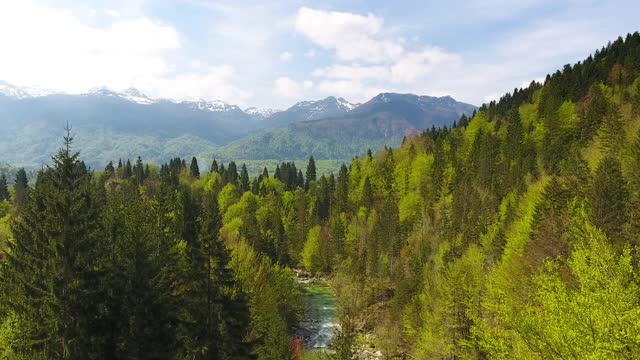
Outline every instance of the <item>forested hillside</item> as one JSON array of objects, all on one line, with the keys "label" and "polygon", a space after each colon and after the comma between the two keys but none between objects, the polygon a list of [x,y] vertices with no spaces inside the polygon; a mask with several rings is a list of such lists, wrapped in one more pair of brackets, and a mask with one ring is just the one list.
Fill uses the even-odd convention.
[{"label": "forested hillside", "polygon": [[139,161],[107,166],[104,171],[91,172],[74,152],[69,134],[49,167],[41,171],[33,187],[20,174],[9,192],[0,180],[0,240],[2,245],[0,309],[0,358],[17,359],[243,359],[299,359],[291,340],[302,309],[301,290],[290,269],[296,266],[327,277],[338,298],[340,327],[330,357],[346,360],[364,346],[374,346],[390,359],[550,359],[562,358],[631,359],[640,357],[640,291],[638,242],[640,226],[640,34],[634,33],[614,41],[582,62],[565,67],[545,79],[482,106],[473,117],[462,116],[454,126],[429,130],[406,138],[400,146],[357,158],[330,176],[319,176],[312,158],[303,170],[288,162],[251,180],[246,169],[233,163],[209,165],[177,158],[159,167]]}]

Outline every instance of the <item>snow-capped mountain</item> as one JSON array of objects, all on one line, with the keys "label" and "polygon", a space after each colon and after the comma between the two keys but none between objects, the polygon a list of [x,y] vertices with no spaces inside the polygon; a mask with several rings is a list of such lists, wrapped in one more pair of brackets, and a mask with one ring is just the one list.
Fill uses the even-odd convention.
[{"label": "snow-capped mountain", "polygon": [[206,100],[200,99],[193,101],[181,101],[180,103],[189,105],[196,109],[215,112],[242,111],[239,107],[235,105],[231,105],[219,100],[208,101]]},{"label": "snow-capped mountain", "polygon": [[21,99],[33,97],[38,97],[50,95],[54,94],[55,92],[45,89],[37,87],[18,87],[3,81],[0,81],[0,94],[4,95],[11,98],[17,99]]},{"label": "snow-capped mountain", "polygon": [[249,108],[244,109],[244,112],[249,115],[256,119],[261,120],[262,120],[266,119],[270,117],[274,114],[283,111],[278,109],[264,108],[249,107]]},{"label": "snow-capped mountain", "polygon": [[304,113],[304,120],[314,120],[343,114],[355,108],[359,104],[353,104],[340,97],[338,98],[331,96],[324,99],[316,101],[304,101],[297,103],[286,111]]},{"label": "snow-capped mountain", "polygon": [[101,96],[118,98],[122,99],[139,104],[147,105],[155,103],[159,101],[158,99],[153,99],[143,94],[138,90],[132,87],[122,92],[118,92],[105,87],[101,87],[92,89],[87,93],[80,95],[85,97],[90,96]]},{"label": "snow-capped mountain", "polygon": [[360,104],[354,104],[349,102],[343,98],[338,98],[330,96],[324,99],[315,101],[301,101],[284,111],[274,114],[267,119],[270,127],[276,127],[295,122],[316,120],[320,119],[338,117],[344,115],[355,108]]}]

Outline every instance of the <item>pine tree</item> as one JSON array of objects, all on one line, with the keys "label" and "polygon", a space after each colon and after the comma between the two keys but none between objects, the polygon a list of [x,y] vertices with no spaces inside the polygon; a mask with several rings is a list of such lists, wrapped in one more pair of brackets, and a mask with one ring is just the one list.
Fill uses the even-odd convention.
[{"label": "pine tree", "polygon": [[296,180],[296,186],[300,187],[304,187],[304,177],[302,171],[303,170],[298,170],[298,172]]},{"label": "pine tree", "polygon": [[109,162],[105,168],[105,170],[109,175],[113,177],[115,174],[115,169],[112,161],[109,161]]},{"label": "pine tree", "polygon": [[372,208],[374,200],[374,195],[372,187],[370,182],[369,177],[366,177],[364,181],[362,192],[362,205],[370,209]]},{"label": "pine tree", "polygon": [[24,317],[26,321],[21,324],[24,338],[13,346],[28,358],[40,354],[47,358],[74,359],[89,358],[96,344],[101,338],[95,319],[101,300],[99,293],[100,283],[96,267],[103,252],[98,245],[100,208],[96,202],[91,173],[86,172],[78,160],[78,153],[71,153],[72,138],[67,128],[64,146],[53,159],[53,166],[40,173],[22,216],[16,218],[12,228],[15,239],[10,245],[3,280],[7,296],[2,300],[7,307]]},{"label": "pine tree", "polygon": [[622,228],[626,221],[627,217],[626,206],[629,199],[629,195],[626,182],[622,174],[621,166],[618,160],[612,157],[606,157],[601,161],[596,170],[592,186],[590,200],[592,222],[606,234],[609,239],[614,241],[621,240]]},{"label": "pine tree", "polygon": [[201,249],[205,265],[206,300],[205,331],[205,359],[239,360],[252,358],[252,346],[245,341],[249,328],[249,310],[246,295],[240,290],[234,273],[229,267],[229,255],[223,243],[218,237],[218,233],[221,226],[221,217],[219,213],[217,197],[210,193],[205,193],[203,198],[201,215],[199,220]]},{"label": "pine tree", "polygon": [[317,181],[316,180],[316,168],[315,161],[313,157],[314,156],[310,156],[307,166],[306,173],[306,182],[305,186],[308,190],[309,186],[309,183]]},{"label": "pine tree", "polygon": [[191,161],[190,166],[190,170],[191,174],[193,177],[198,178],[200,177],[200,173],[198,163],[196,157],[194,156]]},{"label": "pine tree", "polygon": [[228,165],[227,171],[225,173],[225,178],[228,183],[233,183],[231,184],[237,185],[238,179],[238,174],[237,167],[236,163],[232,161]]},{"label": "pine tree", "polygon": [[217,159],[213,159],[212,164],[210,169],[210,173],[218,173],[219,169],[218,164],[216,160]]},{"label": "pine tree", "polygon": [[9,200],[10,195],[9,193],[7,179],[4,173],[0,177],[0,202],[4,201],[5,200]]},{"label": "pine tree", "polygon": [[265,166],[263,170],[262,177],[265,179],[269,178],[269,173],[267,167]]},{"label": "pine tree", "polygon": [[336,202],[335,206],[338,213],[347,210],[348,194],[348,170],[345,164],[343,163],[340,168],[336,182],[336,192],[335,196]]},{"label": "pine tree", "polygon": [[280,167],[281,166],[277,165],[274,173],[274,178],[280,180],[281,178],[281,172]]},{"label": "pine tree", "polygon": [[145,180],[144,167],[143,163],[140,156],[138,156],[138,158],[136,162],[135,169],[136,180],[137,180],[139,184],[143,184],[144,180]]},{"label": "pine tree", "polygon": [[244,192],[249,190],[250,183],[249,182],[249,178],[248,171],[245,164],[243,164],[241,168],[240,178],[239,187],[241,193],[245,193]]},{"label": "pine tree", "polygon": [[129,159],[128,158],[124,167],[123,176],[123,178],[127,179],[132,177],[133,176],[133,172],[132,165]]},{"label": "pine tree", "polygon": [[14,202],[17,209],[20,210],[26,206],[30,189],[28,184],[28,180],[26,172],[23,167],[17,171],[14,183]]}]

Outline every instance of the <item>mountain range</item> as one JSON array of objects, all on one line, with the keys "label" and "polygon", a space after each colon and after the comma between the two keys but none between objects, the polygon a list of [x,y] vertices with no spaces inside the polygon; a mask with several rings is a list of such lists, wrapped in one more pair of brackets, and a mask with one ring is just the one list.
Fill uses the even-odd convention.
[{"label": "mountain range", "polygon": [[450,97],[434,97],[409,94],[382,93],[363,104],[353,104],[342,98],[330,96],[316,101],[302,101],[285,110],[249,108],[244,109],[218,100],[212,101],[201,100],[187,101],[151,98],[133,88],[120,92],[98,87],[85,94],[63,94],[36,88],[17,87],[5,82],[0,82],[0,125],[4,130],[0,136],[0,162],[18,166],[37,167],[48,162],[50,154],[60,146],[61,135],[66,122],[72,125],[77,147],[85,158],[95,159],[98,163],[92,165],[102,167],[106,162],[123,157],[133,158],[140,156],[147,161],[160,162],[176,156],[195,156],[207,158],[259,160],[266,159],[290,160],[305,159],[312,154],[318,159],[349,159],[365,152],[370,148],[374,150],[386,145],[397,145],[404,135],[434,126],[450,125],[463,114],[469,115],[475,110],[475,106],[459,102]]}]

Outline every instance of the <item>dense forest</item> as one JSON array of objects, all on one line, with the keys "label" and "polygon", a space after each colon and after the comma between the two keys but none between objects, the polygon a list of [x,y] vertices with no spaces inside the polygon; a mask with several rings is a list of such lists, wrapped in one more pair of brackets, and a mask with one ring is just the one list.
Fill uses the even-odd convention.
[{"label": "dense forest", "polygon": [[545,79],[482,106],[472,117],[463,116],[451,127],[435,128],[404,139],[401,147],[368,154],[341,167],[336,174],[318,176],[313,157],[302,170],[287,162],[254,178],[234,163],[206,165],[178,158],[158,167],[141,160],[120,160],[97,172],[87,168],[74,148],[69,131],[60,150],[30,184],[24,171],[19,171],[9,187],[6,176],[0,179],[0,279],[0,359],[296,359],[291,340],[302,311],[301,289],[291,269],[298,268],[326,276],[337,296],[340,328],[328,357],[350,359],[364,342],[377,347],[388,359],[630,359],[640,357],[640,252],[640,34],[634,33],[611,43],[577,64],[568,65]]}]

